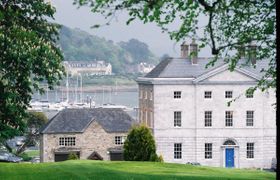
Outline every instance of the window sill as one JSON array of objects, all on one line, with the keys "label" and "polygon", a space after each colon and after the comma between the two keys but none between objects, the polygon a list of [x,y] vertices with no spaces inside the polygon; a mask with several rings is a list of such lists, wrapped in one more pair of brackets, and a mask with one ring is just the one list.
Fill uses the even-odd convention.
[{"label": "window sill", "polygon": [[183,127],[179,126],[174,126],[175,129],[181,129]]}]

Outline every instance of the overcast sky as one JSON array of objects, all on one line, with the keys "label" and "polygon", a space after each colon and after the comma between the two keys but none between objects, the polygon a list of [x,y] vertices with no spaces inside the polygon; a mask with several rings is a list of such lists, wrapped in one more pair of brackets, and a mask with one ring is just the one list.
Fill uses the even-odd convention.
[{"label": "overcast sky", "polygon": [[[108,40],[113,40],[114,42],[127,41],[132,38],[135,38],[149,45],[149,47],[153,53],[159,57],[164,54],[168,54],[173,57],[177,57],[180,56],[180,43],[182,42],[177,43],[169,39],[169,35],[166,33],[162,33],[159,27],[154,24],[149,23],[144,25],[141,21],[137,20],[133,22],[128,26],[126,24],[126,20],[128,19],[128,15],[125,13],[120,14],[113,20],[109,26],[103,26],[99,28],[89,28],[95,24],[103,24],[107,22],[101,15],[93,14],[88,7],[84,7],[77,9],[77,6],[72,5],[73,0],[51,0],[53,6],[55,6],[57,11],[55,15],[55,21],[59,23],[67,26],[73,28],[79,28],[99,37],[103,37]],[[209,56],[210,54],[209,49],[205,49],[200,52],[199,56]],[[172,27],[179,27],[179,23],[177,24],[173,24]],[[204,19],[201,20],[204,21]]]}]

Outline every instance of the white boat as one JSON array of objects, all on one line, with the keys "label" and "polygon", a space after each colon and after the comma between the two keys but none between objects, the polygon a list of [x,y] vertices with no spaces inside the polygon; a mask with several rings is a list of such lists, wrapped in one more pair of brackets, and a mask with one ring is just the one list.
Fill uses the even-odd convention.
[{"label": "white boat", "polygon": [[48,110],[53,110],[60,111],[64,109],[66,109],[64,108],[68,106],[64,106],[66,105],[61,102],[59,102],[57,103],[51,103],[49,106]]},{"label": "white boat", "polygon": [[44,109],[48,109],[50,104],[48,101],[33,101],[35,102],[31,102],[30,105],[31,107],[27,109],[31,110],[38,111],[43,111]]},{"label": "white boat", "polygon": [[78,102],[76,103],[70,104],[69,108],[79,108],[77,109],[82,108],[91,108],[92,107],[93,109],[94,105],[95,104],[90,104],[92,105],[85,103]]},{"label": "white boat", "polygon": [[122,105],[118,105],[110,103],[105,103],[107,104],[104,104],[98,107],[101,108],[117,108],[122,109],[126,111],[128,111],[132,109],[133,108],[130,108],[126,106]]}]

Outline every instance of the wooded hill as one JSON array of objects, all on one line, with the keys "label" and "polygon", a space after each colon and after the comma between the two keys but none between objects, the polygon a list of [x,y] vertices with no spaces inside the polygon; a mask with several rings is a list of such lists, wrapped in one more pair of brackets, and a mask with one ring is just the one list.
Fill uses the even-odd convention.
[{"label": "wooded hill", "polygon": [[122,42],[114,43],[113,41],[93,35],[81,30],[76,28],[72,29],[62,25],[60,32],[60,38],[59,43],[61,48],[64,55],[64,60],[70,61],[73,60],[77,61],[94,60],[103,60],[112,64],[113,72],[119,74],[124,74],[128,72],[130,68],[141,62],[145,62],[153,64],[157,64],[159,60],[149,49],[148,45],[136,39],[132,39],[127,42]]}]

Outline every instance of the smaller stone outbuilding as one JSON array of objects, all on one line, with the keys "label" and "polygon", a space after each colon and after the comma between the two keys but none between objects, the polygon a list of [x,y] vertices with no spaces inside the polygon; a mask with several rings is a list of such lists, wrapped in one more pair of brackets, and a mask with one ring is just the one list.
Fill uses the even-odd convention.
[{"label": "smaller stone outbuilding", "polygon": [[40,156],[41,162],[53,162],[67,160],[69,153],[76,153],[80,159],[103,160],[123,160],[123,151],[122,147],[128,132],[131,127],[135,122],[127,113],[120,109],[112,108],[95,108],[93,109],[65,109],[52,118],[40,132]]}]

